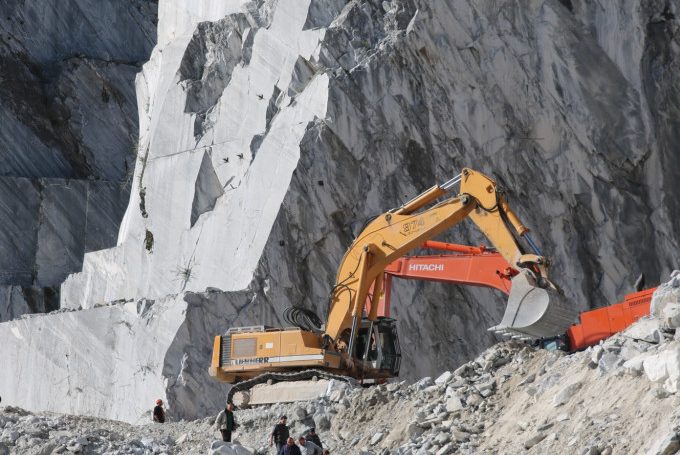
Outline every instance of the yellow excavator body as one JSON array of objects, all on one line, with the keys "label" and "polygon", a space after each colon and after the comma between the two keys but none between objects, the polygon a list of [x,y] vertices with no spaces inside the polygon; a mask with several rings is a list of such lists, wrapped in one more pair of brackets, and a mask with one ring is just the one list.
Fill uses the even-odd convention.
[{"label": "yellow excavator body", "polygon": [[294,368],[322,368],[338,369],[340,357],[332,353],[328,353],[319,346],[319,338],[316,334],[297,328],[285,330],[260,326],[258,327],[248,327],[248,331],[235,331],[223,336],[216,336],[214,342],[212,363],[210,373],[218,379],[227,382],[253,378],[264,371],[284,371]]}]

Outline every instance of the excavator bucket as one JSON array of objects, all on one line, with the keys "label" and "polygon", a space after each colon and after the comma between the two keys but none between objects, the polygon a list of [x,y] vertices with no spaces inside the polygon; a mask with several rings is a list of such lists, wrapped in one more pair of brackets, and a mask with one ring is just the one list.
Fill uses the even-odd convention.
[{"label": "excavator bucket", "polygon": [[539,287],[531,272],[527,270],[522,270],[512,280],[512,286],[507,305],[503,318],[499,324],[488,329],[497,333],[523,339],[539,339],[552,337],[564,334],[569,327],[573,324],[578,314],[566,301],[563,295],[552,289]]}]

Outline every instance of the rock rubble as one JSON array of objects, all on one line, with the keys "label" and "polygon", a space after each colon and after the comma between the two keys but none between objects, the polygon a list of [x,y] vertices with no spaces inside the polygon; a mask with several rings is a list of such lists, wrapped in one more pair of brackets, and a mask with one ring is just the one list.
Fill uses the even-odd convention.
[{"label": "rock rubble", "polygon": [[[680,341],[674,340],[674,329],[657,329],[651,316],[637,322],[631,328],[581,352],[569,354],[559,351],[547,351],[516,342],[503,342],[492,346],[473,360],[433,378],[426,377],[410,384],[403,380],[366,388],[335,387],[331,395],[311,401],[236,410],[239,427],[234,434],[235,444],[216,442],[217,430],[211,427],[214,416],[192,421],[178,421],[169,409],[170,423],[133,425],[100,419],[45,413],[34,414],[9,406],[0,412],[0,453],[100,453],[233,454],[244,455],[268,453],[267,438],[273,424],[281,413],[288,415],[292,435],[303,434],[313,425],[333,454],[389,455],[559,453],[600,454],[625,453],[670,454],[680,448],[680,396],[676,387],[680,376]],[[639,335],[647,331],[661,333],[660,342],[648,341]],[[659,295],[670,301],[662,289]],[[635,436],[644,431],[645,438]]]},{"label": "rock rubble", "polygon": [[[238,455],[268,453],[267,436],[279,414],[288,414],[292,435],[304,434],[310,426],[315,426],[325,445],[334,453],[373,455],[399,455],[503,453],[562,453],[565,449],[573,453],[634,453],[669,454],[677,446],[680,428],[679,396],[670,391],[655,395],[657,376],[630,374],[624,364],[608,370],[590,366],[596,348],[570,355],[542,350],[506,341],[494,346],[472,361],[433,380],[424,378],[410,385],[404,381],[366,388],[338,388],[331,396],[304,403],[281,404],[235,411],[240,428],[233,434],[237,444],[225,444],[215,440],[219,432],[211,426],[215,416],[193,421],[176,421],[169,411],[170,423],[133,425],[101,419],[45,413],[36,414],[7,406],[0,413],[0,453],[80,453],[191,454],[198,453]],[[629,347],[652,356],[664,352],[677,342],[654,345],[619,335],[598,346],[606,353],[614,353],[618,348]],[[646,438],[635,438],[630,428],[645,429]],[[491,358],[500,366],[488,366]]]}]

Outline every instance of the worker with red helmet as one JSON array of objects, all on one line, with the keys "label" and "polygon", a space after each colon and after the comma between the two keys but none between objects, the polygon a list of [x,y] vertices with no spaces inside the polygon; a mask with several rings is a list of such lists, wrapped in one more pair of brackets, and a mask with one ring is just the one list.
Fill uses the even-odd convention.
[{"label": "worker with red helmet", "polygon": [[153,421],[159,423],[164,423],[165,421],[165,412],[163,408],[163,402],[160,398],[156,400],[156,405],[153,410]]}]

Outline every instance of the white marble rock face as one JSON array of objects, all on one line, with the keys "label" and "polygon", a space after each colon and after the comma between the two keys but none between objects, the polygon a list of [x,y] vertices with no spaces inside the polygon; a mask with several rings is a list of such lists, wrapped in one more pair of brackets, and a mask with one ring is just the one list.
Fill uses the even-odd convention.
[{"label": "white marble rock face", "polygon": [[[187,13],[178,5],[176,11],[161,5],[160,14],[159,45],[137,80],[140,112],[140,153],[130,203],[120,231],[118,245],[113,249],[86,255],[82,273],[70,277],[62,287],[64,307],[88,307],[97,302],[142,296],[153,298],[185,291],[202,291],[209,287],[230,291],[244,289],[249,284],[298,160],[300,142],[310,122],[325,117],[328,79],[324,73],[309,79],[300,93],[287,94],[299,56],[314,60],[324,33],[323,29],[302,30],[308,9],[304,1],[288,5],[270,19],[240,12],[238,2],[224,5],[212,24],[198,23],[205,17],[182,18],[166,44],[163,21]],[[153,246],[147,250],[147,231],[153,235]],[[268,19],[270,24],[257,24]]]},{"label": "white marble rock face", "polygon": [[[616,301],[642,269],[653,278],[670,269],[678,241],[673,217],[677,168],[669,144],[677,143],[677,48],[665,44],[663,5],[622,3],[610,23],[583,2],[542,1],[493,7],[475,2],[284,0],[259,2],[167,0],[159,3],[158,44],[136,80],[141,135],[130,200],[115,247],[84,255],[82,272],[70,276],[62,286],[62,308],[83,310],[0,324],[3,351],[21,368],[43,368],[33,377],[30,397],[19,381],[29,376],[0,377],[3,400],[31,408],[83,413],[134,421],[145,417],[139,405],[164,396],[176,418],[198,417],[223,405],[224,388],[206,376],[213,336],[232,325],[281,324],[282,309],[299,304],[326,316],[328,295],[339,261],[361,222],[470,166],[492,175],[508,189],[508,198],[554,262],[553,278],[580,309]],[[397,283],[393,305],[403,343],[403,377],[437,375],[471,358],[495,340],[482,329],[500,320],[503,298],[489,290],[453,288],[440,283]],[[469,224],[462,224],[443,239],[476,243],[484,241]],[[42,400],[52,383],[72,381],[49,400]],[[617,27],[645,32],[626,34],[628,44],[618,46]],[[144,298],[157,301],[146,314],[138,308]],[[132,302],[99,308],[100,304],[123,299]],[[104,364],[110,358],[118,358],[115,370]],[[99,350],[94,357],[83,346]]]}]

